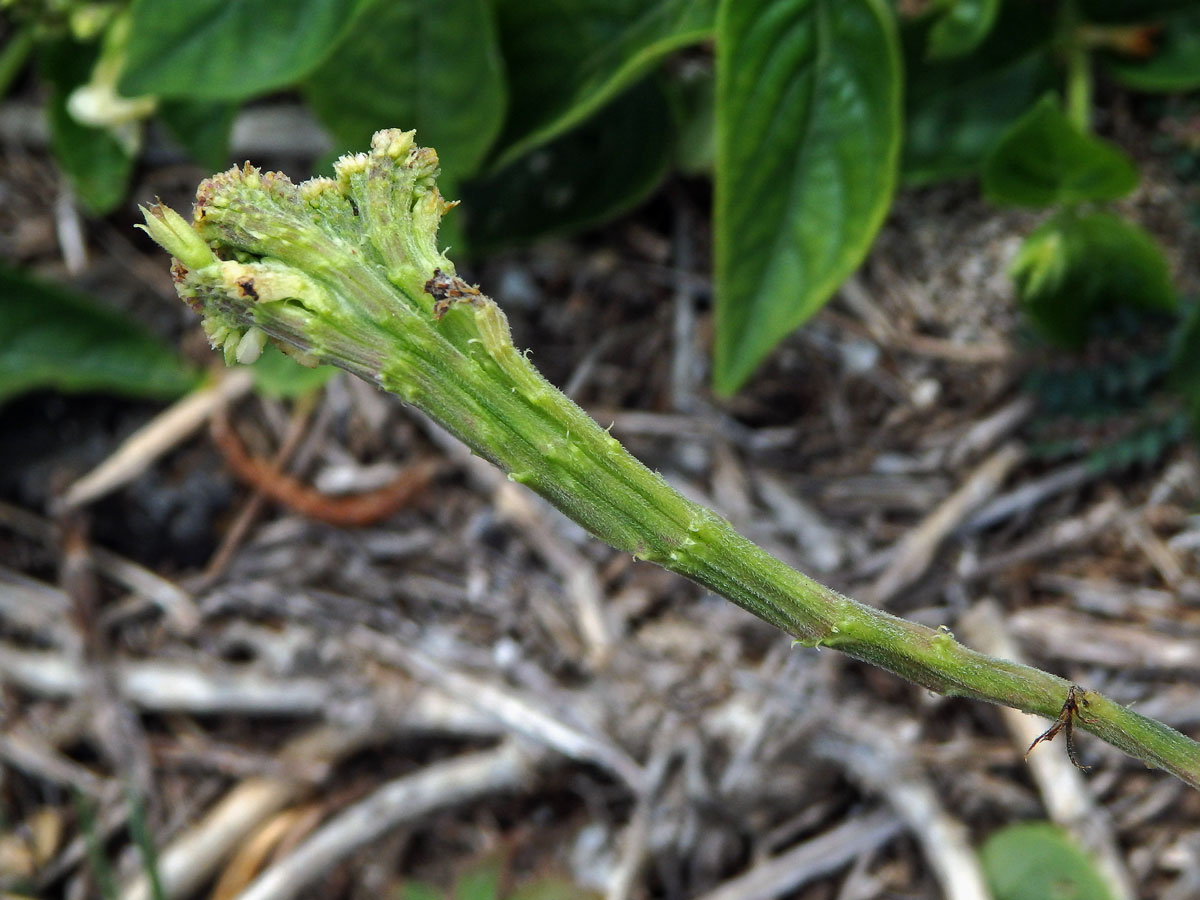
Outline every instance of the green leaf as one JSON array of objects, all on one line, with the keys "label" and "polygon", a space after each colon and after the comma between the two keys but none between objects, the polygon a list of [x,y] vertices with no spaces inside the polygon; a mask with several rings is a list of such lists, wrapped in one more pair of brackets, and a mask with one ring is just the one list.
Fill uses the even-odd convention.
[{"label": "green leaf", "polygon": [[402,887],[400,897],[404,900],[444,900],[443,894],[431,885],[420,882],[407,882]]},{"label": "green leaf", "polygon": [[963,56],[976,48],[987,36],[995,22],[1001,0],[953,0],[950,8],[940,16],[929,32],[928,54],[931,59],[943,59]]},{"label": "green leaf", "polygon": [[900,143],[900,57],[894,19],[881,0],[724,0],[718,16],[717,99],[717,158],[714,219],[716,304],[714,384],[719,393],[731,394],[784,336],[815,312],[862,260],[887,211],[895,185]]},{"label": "green leaf", "polygon": [[1049,823],[1024,823],[1003,828],[993,834],[982,847],[980,857],[986,880],[994,900],[1112,900],[1112,895],[1093,862],[1062,829]]},{"label": "green leaf", "polygon": [[1047,5],[1010,0],[1001,5],[999,17],[985,41],[970,56],[930,62],[926,54],[933,20],[928,17],[906,24],[902,30],[907,85],[902,176],[907,183],[919,184],[976,173],[983,157],[1008,126],[1059,80],[1050,45],[1054,25]]},{"label": "green leaf", "polygon": [[217,171],[229,167],[229,142],[233,124],[239,105],[231,103],[180,100],[164,102],[158,109],[158,116],[170,133],[199,165],[211,171]]},{"label": "green leaf", "polygon": [[[603,222],[637,205],[660,183],[671,161],[671,110],[661,89],[652,79],[634,87],[580,127],[535,150],[485,178],[463,184],[461,210],[472,247],[489,250],[526,243],[538,237],[572,231]],[[637,153],[629,151],[629,135],[637,135]]]},{"label": "green leaf", "polygon": [[106,130],[81,124],[67,110],[67,100],[72,90],[86,82],[96,57],[96,49],[68,41],[59,41],[47,46],[39,59],[39,72],[52,85],[46,109],[50,133],[51,148],[57,163],[67,177],[75,193],[87,211],[94,215],[104,215],[115,209],[125,197],[134,162],[132,155]]},{"label": "green leaf", "polygon": [[1182,396],[1191,419],[1193,434],[1200,436],[1200,303],[1192,303],[1184,319],[1174,336],[1171,357],[1170,383],[1174,390]]},{"label": "green leaf", "polygon": [[983,194],[993,203],[1037,207],[1118,199],[1136,188],[1139,177],[1136,166],[1126,154],[1115,146],[1080,129],[1063,113],[1054,97],[1047,95],[1021,119],[1010,127],[985,160],[982,173]]},{"label": "green leaf", "polygon": [[[362,5],[362,0],[235,0],[134,0],[130,8],[131,31],[119,89],[126,96],[154,95],[209,100],[239,100],[296,83],[319,65],[346,32]],[[369,80],[359,89],[370,90]]]},{"label": "green leaf", "polygon": [[1052,341],[1068,347],[1078,347],[1085,342],[1093,316],[1120,306],[1167,311],[1175,310],[1178,300],[1164,255],[1154,239],[1145,230],[1110,213],[1077,214],[1067,210],[1048,219],[1027,238],[1015,257],[1010,270],[1023,308],[1036,328]]},{"label": "green leaf", "polygon": [[1098,23],[1136,23],[1160,20],[1165,15],[1194,5],[1195,0],[1078,0],[1079,11],[1086,21]]},{"label": "green leaf", "polygon": [[509,71],[512,102],[499,144],[502,150],[494,165],[497,169],[582,122],[649,71],[669,52],[711,38],[716,0],[499,0],[497,8],[503,54]]},{"label": "green leaf", "polygon": [[65,96],[56,91],[51,96],[48,107],[51,135],[51,145],[56,161],[67,176],[76,194],[88,212],[94,215],[104,215],[114,210],[125,197],[133,167],[133,158],[107,131],[80,124],[67,112]]},{"label": "green leaf", "polygon": [[471,174],[478,166],[500,130],[507,96],[490,0],[373,0],[334,54],[304,82],[303,93],[321,121],[345,149],[368,145],[373,132],[384,127],[415,128],[420,141],[438,148],[443,170],[453,178]]},{"label": "green leaf", "polygon": [[255,388],[259,393],[276,398],[291,398],[312,392],[323,386],[338,370],[334,366],[324,365],[311,368],[300,364],[283,353],[273,345],[268,344],[257,361],[252,366]]},{"label": "green leaf", "polygon": [[1155,45],[1153,52],[1146,60],[1136,60],[1109,54],[1105,56],[1105,69],[1120,84],[1138,91],[1167,93],[1191,91],[1200,88],[1200,9],[1192,9],[1177,13],[1161,21],[1161,30],[1153,39]]},{"label": "green leaf", "polygon": [[48,388],[66,392],[110,392],[140,397],[171,398],[184,392],[196,384],[196,374],[169,348],[128,318],[90,299],[0,267],[0,401],[31,390]]},{"label": "green leaf", "polygon": [[461,872],[456,881],[453,896],[454,900],[499,900],[501,885],[507,865],[507,857],[503,851],[488,854]]}]

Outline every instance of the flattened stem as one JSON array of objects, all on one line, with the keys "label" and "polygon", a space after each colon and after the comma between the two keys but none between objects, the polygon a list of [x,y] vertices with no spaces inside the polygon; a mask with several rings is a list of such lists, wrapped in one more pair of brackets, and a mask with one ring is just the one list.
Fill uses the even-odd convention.
[{"label": "flattened stem", "polygon": [[[323,178],[295,187],[285,177],[234,170],[205,182],[193,224],[203,244],[181,229],[181,219],[154,208],[149,234],[179,259],[174,268],[179,295],[203,316],[213,344],[240,339],[251,326],[311,359],[336,365],[385,388],[430,415],[482,456],[542,496],[600,540],[693,580],[792,635],[805,647],[832,647],[937,692],[1005,705],[1091,732],[1112,745],[1200,789],[1200,745],[1173,729],[1047,672],[969,650],[947,632],[912,623],[845,597],[776,559],[736,532],[726,520],[680,495],[546,380],[513,344],[505,316],[491,299],[457,277],[449,260],[436,250],[436,223],[449,207],[432,184],[437,155],[413,146],[411,132],[377,133],[371,152],[339,160],[337,182]],[[256,278],[254,291],[228,290],[221,274],[236,259],[269,275]],[[302,290],[304,297],[274,296],[271,291]],[[376,234],[379,223],[408,232]],[[329,259],[313,249],[330,247]]]}]

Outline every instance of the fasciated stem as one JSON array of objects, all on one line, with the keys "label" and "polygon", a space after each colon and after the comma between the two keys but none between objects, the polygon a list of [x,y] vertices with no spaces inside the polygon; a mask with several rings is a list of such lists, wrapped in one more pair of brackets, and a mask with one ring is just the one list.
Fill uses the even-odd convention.
[{"label": "fasciated stem", "polygon": [[627,452],[620,443],[545,379],[513,344],[504,314],[492,300],[456,276],[452,264],[436,247],[436,227],[448,205],[435,189],[436,153],[413,145],[412,132],[386,131],[376,134],[370,153],[340,159],[335,180],[316,179],[295,187],[286,177],[245,167],[213,177],[202,183],[191,223],[161,205],[146,210],[146,230],[176,258],[172,269],[180,296],[204,316],[205,330],[230,361],[251,362],[268,338],[302,361],[338,364],[423,410],[474,450],[612,546],[687,577],[789,633],[803,646],[835,648],[939,693],[1001,704],[1055,719],[1071,696],[1079,707],[1072,724],[1200,788],[1200,745],[1178,732],[1046,672],[969,650],[947,631],[931,629],[851,600],[782,563],[736,532],[726,520],[681,495]]}]

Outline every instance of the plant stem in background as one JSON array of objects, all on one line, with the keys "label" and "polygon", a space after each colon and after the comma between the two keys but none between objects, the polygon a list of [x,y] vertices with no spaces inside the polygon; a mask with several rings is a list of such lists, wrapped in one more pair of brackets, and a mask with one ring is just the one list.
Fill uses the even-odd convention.
[{"label": "plant stem in background", "polygon": [[19,74],[30,55],[35,43],[32,27],[25,27],[10,36],[8,40],[0,51],[0,98],[4,97],[15,78]]},{"label": "plant stem in background", "polygon": [[1059,12],[1059,34],[1066,70],[1066,93],[1065,104],[1067,117],[1084,133],[1090,133],[1092,104],[1093,78],[1090,50],[1082,26],[1082,20],[1074,0],[1064,0]]},{"label": "plant stem in background", "polygon": [[948,631],[930,629],[848,599],[777,560],[738,533],[715,513],[686,499],[628,453],[616,439],[543,378],[513,344],[505,316],[493,301],[455,275],[452,263],[437,248],[435,231],[450,206],[436,189],[437,153],[414,145],[412,132],[378,131],[369,153],[343,157],[335,167],[336,179],[316,178],[295,186],[283,175],[236,168],[201,183],[192,223],[160,204],[145,210],[147,232],[175,257],[172,271],[180,296],[200,314],[213,345],[223,347],[228,361],[252,362],[268,338],[304,363],[332,363],[385,389],[424,411],[473,449],[610,545],[690,578],[794,636],[805,647],[831,647],[886,669],[935,692],[997,703],[1056,720],[1071,696],[1081,710],[1074,723],[1138,758],[1200,788],[1200,745],[1175,730],[1037,669],[977,653],[958,643]]}]

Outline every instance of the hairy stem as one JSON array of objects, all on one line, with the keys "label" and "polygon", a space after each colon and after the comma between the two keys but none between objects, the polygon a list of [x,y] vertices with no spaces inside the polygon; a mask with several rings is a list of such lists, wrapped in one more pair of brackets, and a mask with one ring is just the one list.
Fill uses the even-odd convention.
[{"label": "hairy stem", "polygon": [[304,362],[333,363],[396,394],[433,417],[470,447],[612,546],[692,579],[794,636],[804,646],[834,648],[940,693],[1000,704],[1058,719],[1069,696],[1079,706],[1074,725],[1200,788],[1200,745],[1167,726],[1048,673],[969,650],[946,631],[927,628],[846,598],[777,560],[735,531],[725,519],[681,496],[547,381],[513,345],[505,316],[493,301],[454,275],[453,264],[436,248],[436,227],[448,205],[435,188],[436,153],[413,145],[411,132],[386,131],[376,134],[371,152],[340,159],[334,179],[314,179],[296,187],[283,176],[246,167],[215,176],[201,184],[192,223],[161,205],[146,211],[146,230],[176,258],[172,269],[180,296],[204,316],[205,330],[230,361],[251,362],[268,338]]}]

